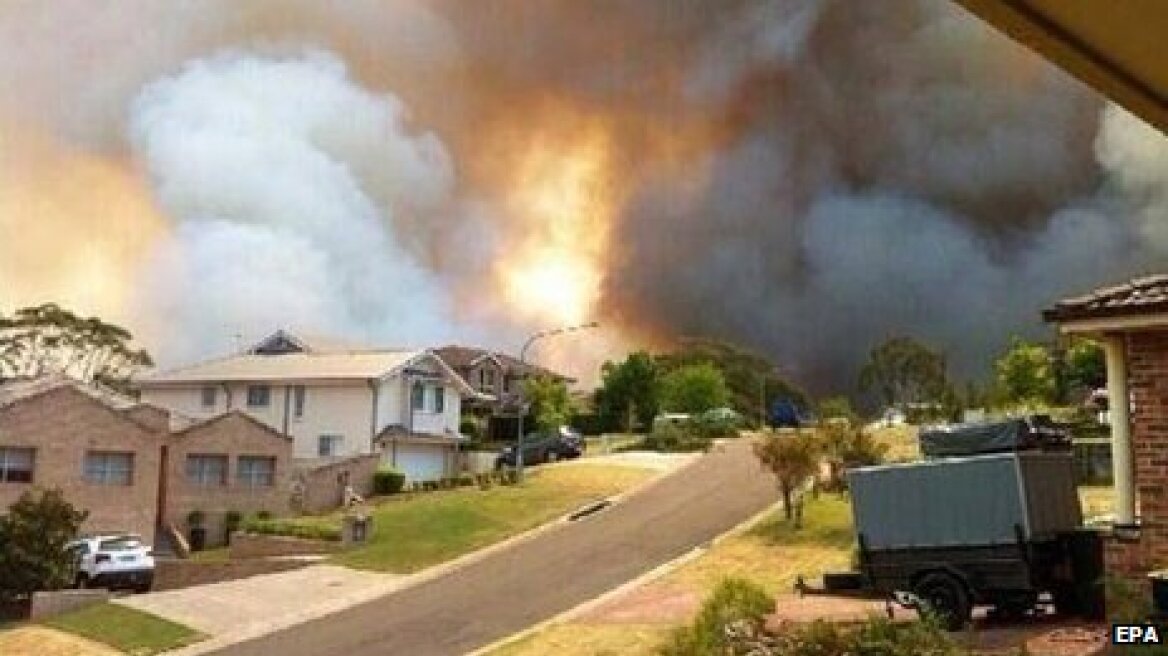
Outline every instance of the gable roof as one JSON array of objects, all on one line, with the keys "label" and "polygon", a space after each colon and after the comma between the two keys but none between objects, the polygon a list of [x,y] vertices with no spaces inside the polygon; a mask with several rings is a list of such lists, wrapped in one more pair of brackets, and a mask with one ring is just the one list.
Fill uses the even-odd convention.
[{"label": "gable roof", "polygon": [[245,413],[238,410],[232,410],[201,421],[198,421],[178,430],[173,431],[172,435],[177,438],[185,437],[200,430],[228,420],[241,420],[259,429],[266,434],[285,441],[293,441],[292,436],[283,434],[266,424]]},{"label": "gable roof", "polygon": [[455,384],[461,394],[481,398],[489,398],[475,390],[444,361],[431,351],[416,349],[384,349],[364,347],[326,338],[301,338],[281,329],[242,353],[164,371],[151,372],[134,378],[135,385],[145,388],[175,385],[208,384],[227,382],[260,382],[374,380],[392,376],[424,360],[433,361],[445,377]]},{"label": "gable roof", "polygon": [[134,399],[93,383],[87,384],[60,374],[51,374],[33,378],[24,378],[7,381],[0,385],[0,408],[63,388],[71,389],[87,396],[107,407],[120,411],[131,409],[139,403]]},{"label": "gable roof", "polygon": [[572,378],[534,364],[522,362],[518,359],[503,353],[482,348],[456,345],[448,345],[432,350],[438,357],[455,370],[473,367],[486,358],[497,362],[509,375],[532,376],[545,376],[566,382],[576,382]]},{"label": "gable roof", "polygon": [[1168,274],[1157,274],[1133,279],[1121,284],[1099,288],[1085,295],[1059,300],[1053,307],[1043,311],[1044,321],[1058,323],[1090,319],[1135,317],[1168,313]]}]

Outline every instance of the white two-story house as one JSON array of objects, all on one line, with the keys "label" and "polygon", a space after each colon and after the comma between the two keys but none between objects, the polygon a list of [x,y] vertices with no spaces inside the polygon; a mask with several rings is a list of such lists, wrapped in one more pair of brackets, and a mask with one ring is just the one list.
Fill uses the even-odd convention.
[{"label": "white two-story house", "polygon": [[237,409],[294,439],[294,457],[305,459],[381,453],[383,462],[404,472],[410,480],[429,480],[453,474],[460,437],[458,429],[463,397],[483,398],[430,351],[360,348],[302,339],[280,330],[243,353],[136,378],[142,400],[193,418],[207,418]]}]

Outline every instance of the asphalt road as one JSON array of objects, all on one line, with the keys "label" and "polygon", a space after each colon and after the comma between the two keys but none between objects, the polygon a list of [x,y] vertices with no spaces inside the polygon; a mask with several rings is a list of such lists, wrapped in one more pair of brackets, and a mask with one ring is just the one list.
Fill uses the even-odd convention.
[{"label": "asphalt road", "polygon": [[746,440],[735,441],[606,510],[547,532],[441,577],[333,615],[216,652],[224,656],[420,656],[465,654],[551,617],[599,595],[714,538],[777,500],[773,479],[759,468]]}]

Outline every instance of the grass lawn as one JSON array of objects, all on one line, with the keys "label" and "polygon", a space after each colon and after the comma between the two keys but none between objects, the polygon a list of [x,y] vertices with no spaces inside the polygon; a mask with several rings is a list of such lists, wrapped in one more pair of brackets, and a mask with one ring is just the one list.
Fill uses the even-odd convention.
[{"label": "grass lawn", "polygon": [[51,618],[42,622],[46,626],[103,643],[132,656],[148,656],[196,642],[204,637],[188,628],[143,612],[110,603],[103,603]]},{"label": "grass lawn", "polygon": [[[653,471],[635,467],[597,464],[579,461],[529,470],[525,482],[515,486],[496,486],[484,491],[478,487],[387,497],[372,508],[373,532],[369,543],[338,554],[332,559],[339,564],[363,569],[407,573],[449,560],[537,526],[590,502],[628,490],[652,476]],[[296,519],[297,522],[339,524],[340,514]]]},{"label": "grass lawn", "polygon": [[602,455],[618,452],[622,449],[631,447],[638,444],[644,440],[645,434],[633,434],[615,433],[600,436],[585,438],[585,455],[589,456]]}]

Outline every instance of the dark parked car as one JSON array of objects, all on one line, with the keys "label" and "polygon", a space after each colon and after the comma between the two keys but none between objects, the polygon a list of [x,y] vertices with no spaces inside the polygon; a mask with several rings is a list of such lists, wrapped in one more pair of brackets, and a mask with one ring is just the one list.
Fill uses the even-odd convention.
[{"label": "dark parked car", "polygon": [[[579,457],[584,453],[584,442],[581,436],[567,427],[561,427],[558,431],[551,433],[528,433],[524,439],[523,448],[523,465],[534,465]],[[516,450],[514,446],[508,446],[501,451],[495,463],[496,469],[516,466]]]}]

